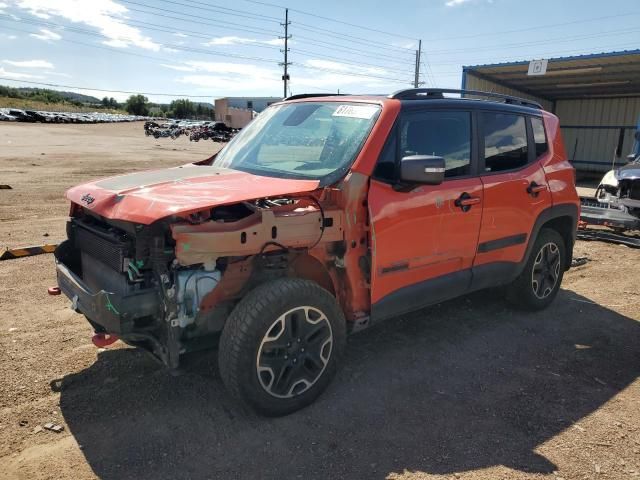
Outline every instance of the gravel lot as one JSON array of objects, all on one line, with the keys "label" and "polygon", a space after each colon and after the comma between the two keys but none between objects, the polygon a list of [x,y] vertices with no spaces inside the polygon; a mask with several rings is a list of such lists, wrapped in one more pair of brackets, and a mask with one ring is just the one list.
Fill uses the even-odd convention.
[{"label": "gravel lot", "polygon": [[[319,402],[300,412],[281,419],[263,419],[239,410],[225,393],[216,370],[215,353],[190,357],[182,374],[174,377],[142,352],[117,344],[108,350],[98,350],[90,343],[91,329],[83,317],[70,311],[66,298],[47,296],[46,288],[56,284],[51,255],[0,262],[0,469],[1,479],[203,479],[264,478],[433,479],[554,479],[640,478],[640,251],[621,246],[578,242],[576,256],[589,256],[590,262],[568,273],[557,301],[546,311],[534,314],[513,311],[504,304],[498,291],[482,292],[389,321],[351,338],[342,370]],[[0,125],[0,183],[12,185],[13,190],[0,190],[0,246],[14,247],[62,240],[68,204],[63,200],[63,190],[86,179],[134,170],[181,164],[204,158],[214,151],[212,142],[144,138],[141,123],[102,125]],[[62,434],[38,430],[49,421],[65,426]]]}]

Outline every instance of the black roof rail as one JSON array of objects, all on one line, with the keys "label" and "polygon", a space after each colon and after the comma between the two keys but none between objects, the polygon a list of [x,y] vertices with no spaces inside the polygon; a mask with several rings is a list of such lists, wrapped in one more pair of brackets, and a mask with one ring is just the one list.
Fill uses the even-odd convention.
[{"label": "black roof rail", "polygon": [[330,93],[306,93],[302,94],[299,94],[290,96],[283,99],[283,101],[287,101],[308,98],[320,97],[337,96],[343,96],[346,94]]},{"label": "black roof rail", "polygon": [[450,94],[456,94],[478,96],[503,100],[504,103],[524,106],[542,109],[542,105],[534,101],[518,97],[496,93],[472,90],[456,89],[418,88],[412,88],[400,90],[388,96],[389,98],[405,100],[418,99],[443,99],[445,93]]}]

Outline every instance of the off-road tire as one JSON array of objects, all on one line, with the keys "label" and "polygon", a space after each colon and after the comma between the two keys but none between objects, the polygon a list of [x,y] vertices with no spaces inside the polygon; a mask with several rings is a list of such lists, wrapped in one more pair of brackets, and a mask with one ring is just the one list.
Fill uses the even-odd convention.
[{"label": "off-road tire", "polygon": [[[525,310],[536,311],[546,308],[555,298],[561,285],[566,263],[566,247],[563,238],[555,229],[543,228],[539,233],[536,239],[526,264],[522,272],[507,288],[507,299],[514,307]],[[556,249],[559,256],[559,265],[554,285],[547,294],[541,297],[540,287],[536,292],[536,285],[540,282],[534,282],[534,268],[538,268],[541,252],[545,247],[550,251]]]},{"label": "off-road tire", "polygon": [[[343,313],[335,298],[327,291],[315,283],[307,280],[284,278],[259,286],[247,294],[238,304],[229,317],[222,332],[219,345],[219,369],[221,377],[231,396],[261,414],[268,416],[282,416],[293,412],[310,404],[323,392],[335,374],[346,344],[346,325]],[[261,348],[273,326],[285,313],[304,306],[308,306],[324,314],[323,322],[328,321],[332,338],[330,352],[323,369],[313,384],[304,391],[287,398],[278,398],[268,391],[258,373]]]}]

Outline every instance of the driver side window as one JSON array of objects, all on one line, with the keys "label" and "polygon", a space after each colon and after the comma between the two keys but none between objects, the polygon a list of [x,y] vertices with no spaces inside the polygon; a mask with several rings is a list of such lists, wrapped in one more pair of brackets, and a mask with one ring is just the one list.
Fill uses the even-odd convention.
[{"label": "driver side window", "polygon": [[409,116],[402,125],[401,134],[400,156],[419,155],[433,155],[445,158],[445,178],[465,176],[470,174],[471,158],[471,113],[462,111],[429,111]]},{"label": "driver side window", "polygon": [[411,112],[403,118],[398,129],[394,130],[378,160],[374,174],[376,178],[387,181],[395,181],[397,173],[397,168],[400,158],[413,155],[430,155],[443,157],[445,161],[445,179],[469,175],[471,171],[471,113],[467,111],[435,111]]}]

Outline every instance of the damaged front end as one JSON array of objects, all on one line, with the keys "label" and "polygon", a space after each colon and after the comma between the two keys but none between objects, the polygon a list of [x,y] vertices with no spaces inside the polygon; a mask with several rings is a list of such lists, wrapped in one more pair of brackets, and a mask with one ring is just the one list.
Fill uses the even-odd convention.
[{"label": "damaged front end", "polygon": [[[84,314],[97,334],[117,336],[128,344],[143,348],[172,368],[178,367],[180,354],[213,346],[230,312],[244,293],[259,283],[307,269],[313,270],[318,282],[333,290],[333,278],[322,266],[323,262],[339,263],[336,259],[344,251],[342,213],[337,208],[323,207],[317,199],[309,197],[265,199],[217,207],[183,217],[174,217],[146,225],[103,218],[86,209],[75,206],[68,224],[68,239],[59,245],[55,253],[59,288],[71,300],[73,309]],[[313,249],[321,253],[321,260],[308,260]],[[322,265],[309,267],[309,261]]]},{"label": "damaged front end", "polygon": [[589,224],[605,225],[616,230],[640,230],[640,164],[637,160],[617,170],[612,170],[605,175],[596,190],[595,199],[581,198],[581,220]]}]

